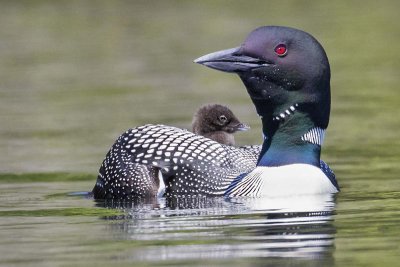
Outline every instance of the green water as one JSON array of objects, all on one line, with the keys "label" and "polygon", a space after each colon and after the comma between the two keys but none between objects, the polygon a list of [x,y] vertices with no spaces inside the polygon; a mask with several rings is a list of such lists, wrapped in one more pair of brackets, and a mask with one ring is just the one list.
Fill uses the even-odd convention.
[{"label": "green water", "polygon": [[[400,1],[92,1],[1,1],[0,38],[0,266],[160,266],[203,266],[396,266],[400,260],[400,190],[399,171],[400,151],[398,106],[400,102],[400,57],[397,48],[400,38],[400,25],[397,20]],[[236,76],[213,71],[192,63],[193,59],[210,52],[239,45],[249,31],[258,26],[271,24],[296,27],[312,33],[324,46],[330,59],[332,72],[332,114],[323,150],[323,159],[329,163],[336,174],[342,190],[336,199],[324,201],[319,210],[323,214],[307,214],[272,209],[238,201],[211,200],[182,209],[166,209],[163,203],[143,203],[133,206],[112,205],[107,208],[83,197],[67,195],[72,192],[90,190],[94,183],[98,167],[109,148],[118,135],[128,128],[145,123],[160,123],[189,128],[192,114],[201,104],[213,102],[227,104],[252,130],[235,136],[239,144],[256,144],[261,142],[260,123],[244,88]]]}]

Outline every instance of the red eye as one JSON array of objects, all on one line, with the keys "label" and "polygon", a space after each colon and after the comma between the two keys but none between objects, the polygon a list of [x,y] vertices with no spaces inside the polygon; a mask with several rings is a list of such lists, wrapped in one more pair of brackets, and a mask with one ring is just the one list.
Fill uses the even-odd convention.
[{"label": "red eye", "polygon": [[277,55],[281,57],[285,56],[287,53],[287,49],[285,44],[278,44],[275,48],[274,50]]}]

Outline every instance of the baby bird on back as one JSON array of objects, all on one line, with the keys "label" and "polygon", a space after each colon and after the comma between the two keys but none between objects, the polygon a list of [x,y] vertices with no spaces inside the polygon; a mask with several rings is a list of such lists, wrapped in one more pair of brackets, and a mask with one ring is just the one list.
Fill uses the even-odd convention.
[{"label": "baby bird on back", "polygon": [[219,143],[232,146],[235,145],[235,142],[233,134],[238,131],[245,131],[251,128],[248,125],[241,123],[238,119],[228,107],[218,104],[206,104],[199,108],[193,117],[192,126],[193,133],[209,138]]}]

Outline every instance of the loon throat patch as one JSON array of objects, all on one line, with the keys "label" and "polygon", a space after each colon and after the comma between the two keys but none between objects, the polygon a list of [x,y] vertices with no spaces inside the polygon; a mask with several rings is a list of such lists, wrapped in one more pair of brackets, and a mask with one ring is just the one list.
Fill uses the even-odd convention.
[{"label": "loon throat patch", "polygon": [[316,127],[312,128],[300,138],[302,139],[300,140],[321,146],[324,140],[325,134],[325,129],[323,129],[319,127]]}]

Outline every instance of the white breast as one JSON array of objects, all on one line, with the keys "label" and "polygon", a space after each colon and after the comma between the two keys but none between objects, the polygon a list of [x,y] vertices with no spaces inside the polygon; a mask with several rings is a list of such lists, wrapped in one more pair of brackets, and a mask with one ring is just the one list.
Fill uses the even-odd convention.
[{"label": "white breast", "polygon": [[247,175],[231,189],[229,191],[229,196],[237,196],[270,197],[290,195],[317,194],[335,193],[339,191],[336,188],[321,170],[321,169],[311,165],[305,164],[292,164],[278,167],[257,167]]}]

